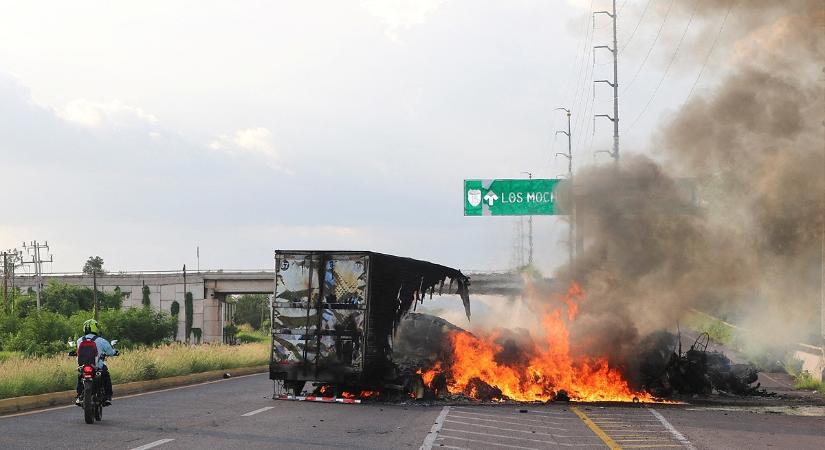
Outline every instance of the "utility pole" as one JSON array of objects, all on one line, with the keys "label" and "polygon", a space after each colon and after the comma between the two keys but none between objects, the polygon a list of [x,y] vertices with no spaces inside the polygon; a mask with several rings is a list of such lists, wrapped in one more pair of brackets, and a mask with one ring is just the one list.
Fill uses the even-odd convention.
[{"label": "utility pole", "polygon": [[569,262],[572,269],[575,256],[575,231],[576,209],[574,193],[574,189],[572,163],[573,159],[572,152],[571,110],[565,108],[556,108],[556,110],[561,110],[565,112],[567,117],[567,131],[556,131],[557,136],[559,133],[567,135],[568,141],[568,153],[556,153],[556,156],[562,156],[568,158],[568,172],[567,177],[569,185],[569,194],[570,206],[569,221],[568,240]]},{"label": "utility pole", "polygon": [[37,309],[40,309],[41,305],[42,275],[42,262],[53,262],[53,256],[49,255],[50,260],[43,260],[41,257],[41,250],[45,248],[48,253],[49,247],[47,240],[44,244],[40,244],[36,241],[32,241],[27,245],[24,241],[23,248],[28,251],[32,258],[32,260],[22,262],[25,264],[33,264],[35,269],[37,302]]},{"label": "utility pole", "polygon": [[[528,265],[532,266],[533,262],[533,216],[529,214],[528,219],[528,237],[529,241],[528,260]],[[520,172],[528,175],[528,179],[532,180],[532,173],[528,172]]]},{"label": "utility pole", "polygon": [[618,70],[617,22],[616,0],[612,1],[613,6],[612,13],[608,11],[602,11],[594,12],[594,18],[596,14],[605,14],[612,18],[613,22],[613,48],[604,45],[598,46],[594,46],[594,49],[604,48],[610,51],[613,55],[613,63],[614,75],[612,84],[609,80],[597,80],[593,83],[605,83],[611,86],[614,92],[614,107],[613,116],[606,114],[599,114],[594,116],[594,123],[596,118],[601,117],[607,118],[613,122],[614,130],[614,140],[613,151],[610,153],[616,163],[619,161],[619,110],[618,101],[619,97]]}]

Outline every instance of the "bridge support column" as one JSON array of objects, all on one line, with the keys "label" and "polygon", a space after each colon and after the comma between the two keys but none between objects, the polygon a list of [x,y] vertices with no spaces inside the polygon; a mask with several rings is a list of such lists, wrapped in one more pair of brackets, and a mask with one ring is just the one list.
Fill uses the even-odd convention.
[{"label": "bridge support column", "polygon": [[203,341],[213,343],[223,343],[223,326],[225,325],[223,319],[223,311],[226,299],[226,294],[216,292],[210,288],[206,288],[203,303],[202,318],[203,316]]}]

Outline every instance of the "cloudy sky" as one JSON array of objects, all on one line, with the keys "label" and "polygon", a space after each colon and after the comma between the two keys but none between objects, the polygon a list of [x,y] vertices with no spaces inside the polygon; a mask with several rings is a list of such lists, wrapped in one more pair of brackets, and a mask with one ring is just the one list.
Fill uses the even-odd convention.
[{"label": "cloudy sky", "polygon": [[[574,151],[577,167],[607,159],[594,151],[611,148],[611,123],[597,122],[594,134],[592,113],[612,113],[611,92],[605,84],[592,89],[592,80],[613,78],[608,51],[589,52],[591,46],[609,43],[610,19],[600,15],[593,25],[591,11],[609,8],[607,0],[459,0],[197,1],[0,2],[0,161],[3,179],[0,249],[19,247],[22,241],[48,240],[56,261],[46,269],[77,272],[89,255],[102,255],[109,270],[157,270],[196,266],[195,247],[200,246],[201,268],[249,269],[270,267],[272,251],[279,248],[368,249],[431,260],[465,269],[505,269],[513,264],[515,218],[462,217],[463,178],[518,178],[526,170],[538,177],[556,177],[566,171],[566,160],[552,156],[566,149],[566,138],[553,136],[565,119],[554,107],[574,108]],[[697,52],[674,52],[690,18],[669,0],[622,0],[619,27],[620,71],[623,123],[623,150],[647,152],[657,125],[685,100],[694,83],[711,42],[690,28],[686,36]],[[566,258],[566,223],[556,216],[535,218],[536,264],[548,271]],[[706,68],[696,91],[712,85],[725,54],[717,51]]]}]

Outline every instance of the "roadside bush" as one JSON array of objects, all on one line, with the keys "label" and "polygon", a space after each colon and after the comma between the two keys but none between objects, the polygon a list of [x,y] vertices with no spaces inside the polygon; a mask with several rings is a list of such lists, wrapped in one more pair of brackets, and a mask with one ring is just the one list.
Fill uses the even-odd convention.
[{"label": "roadside bush", "polygon": [[269,339],[269,334],[261,330],[261,331],[254,330],[252,326],[248,324],[243,324],[238,327],[238,331],[236,335],[237,342],[241,344],[267,342]]},{"label": "roadside bush", "polygon": [[102,331],[107,339],[118,339],[120,348],[126,348],[138,345],[151,345],[172,338],[176,325],[176,319],[164,313],[141,307],[124,310],[117,310],[101,311],[100,316]]},{"label": "roadside bush", "polygon": [[4,350],[19,351],[29,355],[35,355],[39,356],[61,352],[67,348],[66,342],[72,334],[67,318],[61,315],[49,311],[41,310],[32,313],[19,323],[19,330],[4,343]]},{"label": "roadside bush", "polygon": [[[41,294],[41,303],[42,307],[51,311],[59,313],[65,316],[69,316],[79,311],[84,310],[89,311],[93,309],[93,300],[94,294],[93,290],[87,287],[67,284],[63,283],[51,282],[43,290]],[[105,293],[98,290],[97,297],[101,310],[112,309],[121,309],[123,296],[118,289],[113,293]]]}]

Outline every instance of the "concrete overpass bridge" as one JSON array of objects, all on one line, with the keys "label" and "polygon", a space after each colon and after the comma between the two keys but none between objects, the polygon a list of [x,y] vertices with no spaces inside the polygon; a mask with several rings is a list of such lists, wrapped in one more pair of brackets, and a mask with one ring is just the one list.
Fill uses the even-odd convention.
[{"label": "concrete overpass bridge", "polygon": [[[173,302],[177,301],[181,307],[178,325],[178,338],[185,339],[183,306],[185,291],[193,294],[193,328],[201,328],[203,342],[223,342],[223,327],[230,322],[234,313],[234,305],[227,301],[228,296],[239,294],[272,294],[274,290],[274,271],[257,270],[247,271],[219,271],[187,272],[185,279],[182,271],[163,271],[127,272],[100,274],[96,277],[98,289],[103,292],[112,293],[118,288],[124,296],[123,307],[141,307],[143,286],[149,286],[151,308],[169,313]],[[522,291],[523,281],[519,274],[507,272],[493,273],[470,273],[471,282],[470,295],[517,295]],[[80,273],[56,273],[42,275],[43,283],[56,282],[89,287],[93,287],[93,276]],[[16,276],[13,283],[22,290],[37,289],[37,279],[33,276]]]}]

